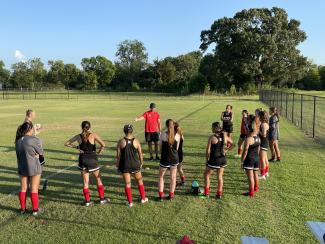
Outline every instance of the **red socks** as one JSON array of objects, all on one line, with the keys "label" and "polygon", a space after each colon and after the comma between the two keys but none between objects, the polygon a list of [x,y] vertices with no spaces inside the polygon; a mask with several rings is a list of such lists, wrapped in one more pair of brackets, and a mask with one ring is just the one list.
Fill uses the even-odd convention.
[{"label": "red socks", "polygon": [[86,202],[89,202],[90,200],[90,193],[88,188],[84,188],[83,190],[83,194]]},{"label": "red socks", "polygon": [[205,187],[204,194],[204,195],[208,196],[209,194],[209,189],[210,191],[209,187]]},{"label": "red socks", "polygon": [[222,196],[222,191],[217,191],[216,196]]},{"label": "red socks", "polygon": [[97,189],[100,197],[100,199],[104,199],[104,186],[102,185],[97,185]]},{"label": "red socks", "polygon": [[146,197],[144,186],[144,184],[140,184],[142,185],[138,185],[138,189],[142,200],[144,200]]},{"label": "red socks", "polygon": [[130,203],[132,203],[132,192],[131,187],[125,187],[125,194],[127,198],[127,201]]},{"label": "red socks", "polygon": [[242,148],[238,148],[238,155],[241,155],[242,153]]},{"label": "red socks", "polygon": [[159,192],[159,197],[162,198],[164,197],[164,192]]},{"label": "red socks", "polygon": [[270,166],[266,165],[265,173],[268,173],[269,171],[269,167]]},{"label": "red socks", "polygon": [[30,196],[32,204],[32,210],[34,211],[38,211],[39,207],[38,200],[39,202],[38,193],[30,193]]},{"label": "red socks", "polygon": [[264,176],[266,173],[266,169],[260,169],[261,175],[262,176]]},{"label": "red socks", "polygon": [[19,192],[19,198],[21,209],[21,210],[25,210],[26,208],[26,192]]},{"label": "red socks", "polygon": [[182,176],[181,178],[181,182],[184,183],[185,183],[185,178],[186,180],[185,176]]},{"label": "red socks", "polygon": [[174,197],[174,192],[169,192],[169,197],[172,198]]}]

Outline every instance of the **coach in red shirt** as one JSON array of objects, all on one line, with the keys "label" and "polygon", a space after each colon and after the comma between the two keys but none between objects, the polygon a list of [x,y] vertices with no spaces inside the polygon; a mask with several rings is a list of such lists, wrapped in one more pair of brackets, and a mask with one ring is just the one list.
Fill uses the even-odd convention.
[{"label": "coach in red shirt", "polygon": [[160,160],[159,156],[158,155],[158,146],[159,138],[161,130],[160,116],[158,112],[156,110],[156,104],[151,102],[150,106],[150,110],[144,113],[143,115],[136,118],[135,121],[138,121],[145,120],[145,138],[148,145],[149,150],[150,154],[150,160],[153,160],[153,150],[152,146],[154,143],[155,147],[156,160]]}]

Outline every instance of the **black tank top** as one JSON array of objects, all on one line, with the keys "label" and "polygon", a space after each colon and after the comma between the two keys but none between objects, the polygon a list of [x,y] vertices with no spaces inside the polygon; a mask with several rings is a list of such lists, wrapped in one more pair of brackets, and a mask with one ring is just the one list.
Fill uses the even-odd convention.
[{"label": "black tank top", "polygon": [[82,134],[80,134],[80,135],[82,141],[79,145],[79,149],[83,151],[84,153],[82,154],[96,154],[96,144],[91,144],[88,139],[86,142],[83,139]]},{"label": "black tank top", "polygon": [[266,136],[265,137],[261,134],[263,133],[262,128],[263,123],[260,125],[259,136],[261,139],[266,139],[268,137],[269,129],[266,131]]},{"label": "black tank top", "polygon": [[179,158],[177,148],[177,143],[179,143],[175,140],[173,144],[174,145],[169,145],[168,141],[162,141],[161,158],[161,162],[164,163],[175,164],[179,163]]},{"label": "black tank top", "polygon": [[178,152],[181,153],[183,152],[183,139],[181,136],[179,144]]},{"label": "black tank top", "polygon": [[211,144],[211,147],[210,158],[219,158],[224,156],[223,147],[224,147],[224,143],[223,138],[224,138],[223,133],[218,134],[220,135],[216,134],[212,135],[218,139],[218,142],[215,144]]},{"label": "black tank top", "polygon": [[259,147],[261,142],[259,137],[258,136],[254,136],[253,139],[254,139],[254,143],[251,145],[249,145],[247,156],[248,159],[254,159],[259,158]]},{"label": "black tank top", "polygon": [[230,112],[224,111],[223,114],[222,118],[223,122],[223,123],[228,124],[232,124],[231,120],[232,118],[232,112]]},{"label": "black tank top", "polygon": [[121,152],[120,163],[125,163],[123,164],[131,166],[138,165],[140,163],[137,149],[134,147],[133,143],[135,139],[136,138],[129,139],[125,137],[124,140],[126,141],[126,145],[125,147],[121,149]]}]

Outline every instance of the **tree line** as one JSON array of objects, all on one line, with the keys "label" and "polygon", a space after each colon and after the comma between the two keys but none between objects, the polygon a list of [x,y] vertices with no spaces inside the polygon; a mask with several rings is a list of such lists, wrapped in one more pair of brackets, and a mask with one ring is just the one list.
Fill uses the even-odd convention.
[{"label": "tree line", "polygon": [[163,91],[206,92],[211,91],[226,92],[254,92],[258,86],[295,87],[302,89],[325,89],[325,67],[312,64],[302,55],[297,47],[307,38],[306,33],[300,29],[300,21],[293,19],[289,19],[285,9],[274,7],[270,8],[256,8],[240,11],[230,18],[226,17],[214,21],[209,29],[201,32],[201,44],[198,50],[174,57],[168,57],[148,62],[148,53],[144,44],[138,40],[125,40],[118,44],[116,54],[116,61],[112,61],[103,56],[98,56],[82,58],[80,68],[73,64],[67,64],[60,60],[49,60],[47,69],[40,58],[35,58],[22,62],[18,62],[12,65],[10,70],[5,69],[5,64],[0,60],[0,82],[4,88],[22,88],[39,89],[44,87],[55,88],[97,90],[109,90],[113,89],[123,91],[138,90]]}]

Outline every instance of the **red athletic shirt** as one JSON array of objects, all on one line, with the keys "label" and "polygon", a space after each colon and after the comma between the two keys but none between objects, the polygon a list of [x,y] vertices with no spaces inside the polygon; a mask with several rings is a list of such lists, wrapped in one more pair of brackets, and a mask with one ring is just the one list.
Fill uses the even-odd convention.
[{"label": "red athletic shirt", "polygon": [[242,135],[246,135],[248,134],[247,121],[248,118],[247,117],[243,117],[241,123],[241,133]]},{"label": "red athletic shirt", "polygon": [[151,111],[149,110],[143,114],[143,118],[144,117],[146,122],[145,123],[145,132],[158,132],[159,130],[158,125],[158,121],[160,118],[160,117],[159,113],[155,111]]}]

